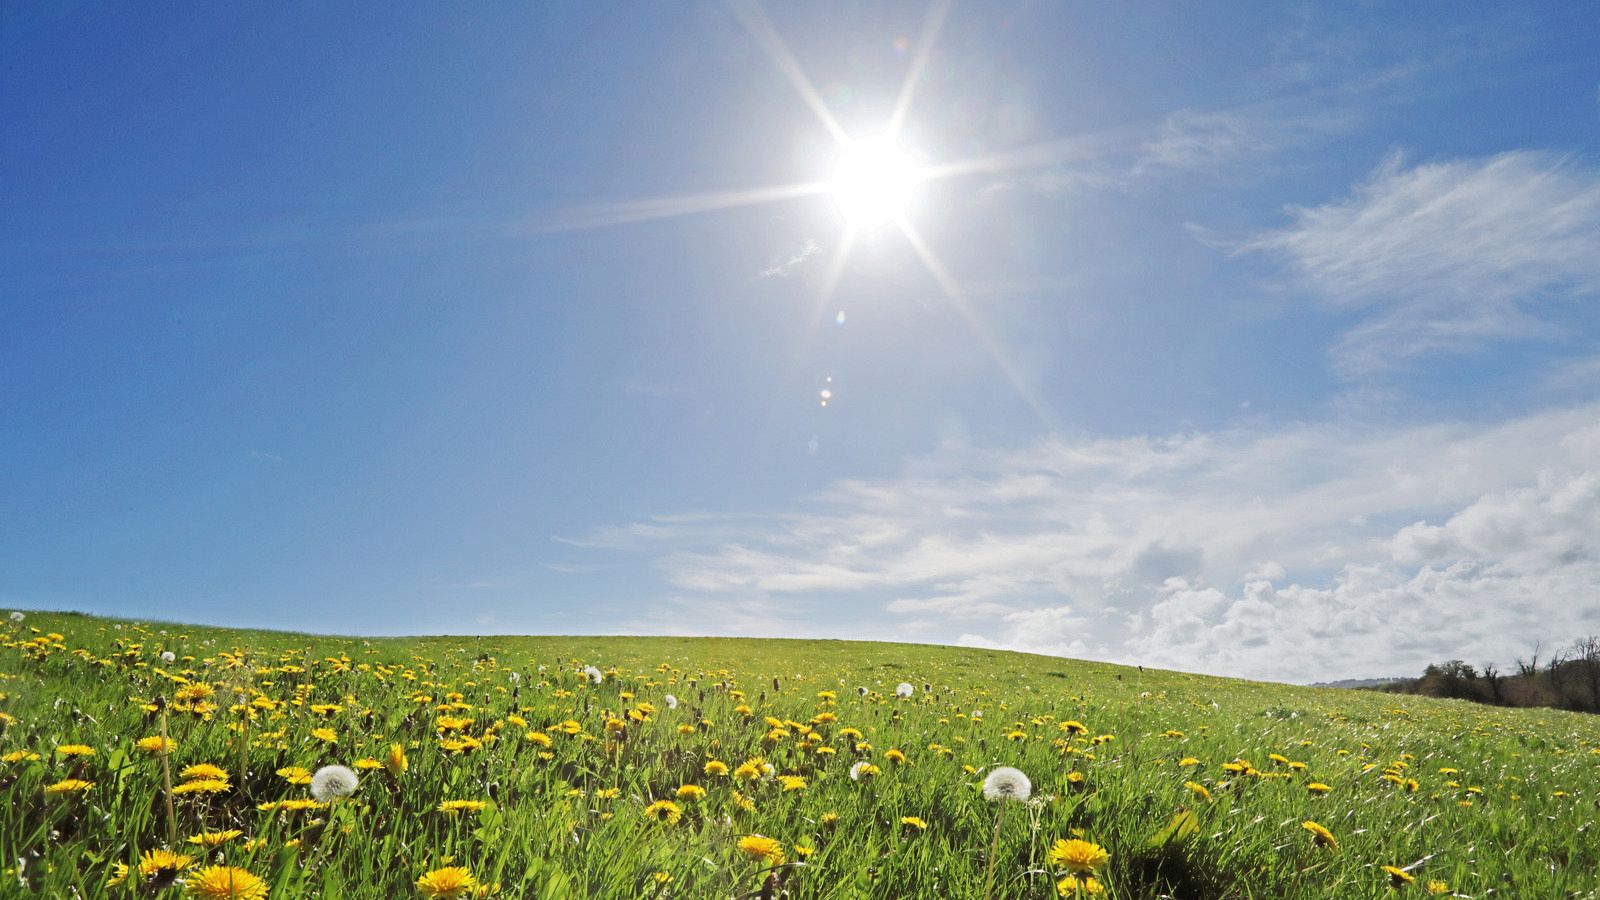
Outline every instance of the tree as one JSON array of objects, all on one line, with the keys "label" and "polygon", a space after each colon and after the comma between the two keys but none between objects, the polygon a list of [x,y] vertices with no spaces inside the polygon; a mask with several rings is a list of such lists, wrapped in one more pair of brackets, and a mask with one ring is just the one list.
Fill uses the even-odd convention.
[{"label": "tree", "polygon": [[1500,704],[1504,702],[1504,697],[1502,691],[1502,685],[1504,678],[1493,663],[1485,663],[1482,667],[1482,675],[1488,687],[1491,703]]}]

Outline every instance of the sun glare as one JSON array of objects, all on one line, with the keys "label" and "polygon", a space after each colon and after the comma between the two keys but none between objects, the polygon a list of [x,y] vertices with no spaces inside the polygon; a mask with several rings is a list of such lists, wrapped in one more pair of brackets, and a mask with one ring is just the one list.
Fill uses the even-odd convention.
[{"label": "sun glare", "polygon": [[887,135],[853,141],[843,147],[829,189],[838,207],[850,226],[855,229],[871,228],[898,219],[903,215],[917,185],[922,179],[920,167],[914,158]]}]

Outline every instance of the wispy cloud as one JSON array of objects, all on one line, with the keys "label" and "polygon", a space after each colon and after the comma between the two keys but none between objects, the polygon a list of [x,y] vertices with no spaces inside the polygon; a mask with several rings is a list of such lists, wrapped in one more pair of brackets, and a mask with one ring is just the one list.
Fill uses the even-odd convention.
[{"label": "wispy cloud", "polygon": [[[1129,660],[1238,674],[1313,679],[1413,668],[1440,654],[1504,659],[1538,637],[1557,638],[1600,627],[1600,605],[1591,594],[1600,566],[1600,413],[1600,405],[1552,411],[1493,425],[1450,423],[1383,430],[1328,424],[1125,439],[1049,440],[1008,452],[953,445],[911,462],[899,477],[841,481],[796,510],[770,516],[699,516],[626,528],[628,552],[648,554],[688,615],[705,603],[817,608],[861,625],[841,610],[881,610],[878,621],[916,622],[931,639]],[[716,628],[716,621],[697,617],[697,628]]]},{"label": "wispy cloud", "polygon": [[822,250],[821,244],[815,238],[807,238],[801,248],[793,253],[789,257],[762,270],[757,273],[757,278],[787,277],[800,267],[820,254]]},{"label": "wispy cloud", "polygon": [[1289,227],[1255,236],[1237,245],[1237,253],[1264,253],[1282,260],[1297,278],[1338,309],[1363,311],[1366,317],[1343,335],[1331,352],[1336,370],[1349,377],[1368,375],[1423,356],[1474,349],[1502,339],[1550,334],[1553,328],[1539,313],[1549,301],[1591,296],[1600,288],[1600,173],[1558,156],[1519,150],[1490,157],[1406,166],[1399,154],[1392,155],[1348,197],[1315,207],[1291,207]]}]

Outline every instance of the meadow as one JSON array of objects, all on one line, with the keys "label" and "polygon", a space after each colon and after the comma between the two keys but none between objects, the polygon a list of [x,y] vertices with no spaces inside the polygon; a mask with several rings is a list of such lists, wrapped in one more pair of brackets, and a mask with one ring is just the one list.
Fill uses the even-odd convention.
[{"label": "meadow", "polygon": [[1406,896],[1589,898],[1600,896],[1600,717],[1348,691],[1301,688],[965,648],[822,641],[620,637],[338,638],[32,613],[0,624],[0,896],[64,898],[886,898],[1372,898]]}]

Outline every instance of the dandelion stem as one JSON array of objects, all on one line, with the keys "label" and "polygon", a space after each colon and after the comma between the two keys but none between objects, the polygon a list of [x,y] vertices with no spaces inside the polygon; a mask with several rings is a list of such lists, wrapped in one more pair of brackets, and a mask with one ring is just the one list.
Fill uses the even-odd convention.
[{"label": "dandelion stem", "polygon": [[163,780],[164,796],[168,841],[169,846],[175,846],[177,842],[177,829],[173,797],[173,789],[170,762],[170,747],[166,705],[162,703],[160,713],[160,734],[162,741],[161,763]]},{"label": "dandelion stem", "polygon": [[984,896],[986,900],[992,900],[992,890],[994,871],[1002,825],[1007,802],[1001,801],[998,805],[999,809],[990,849],[986,875]]}]

